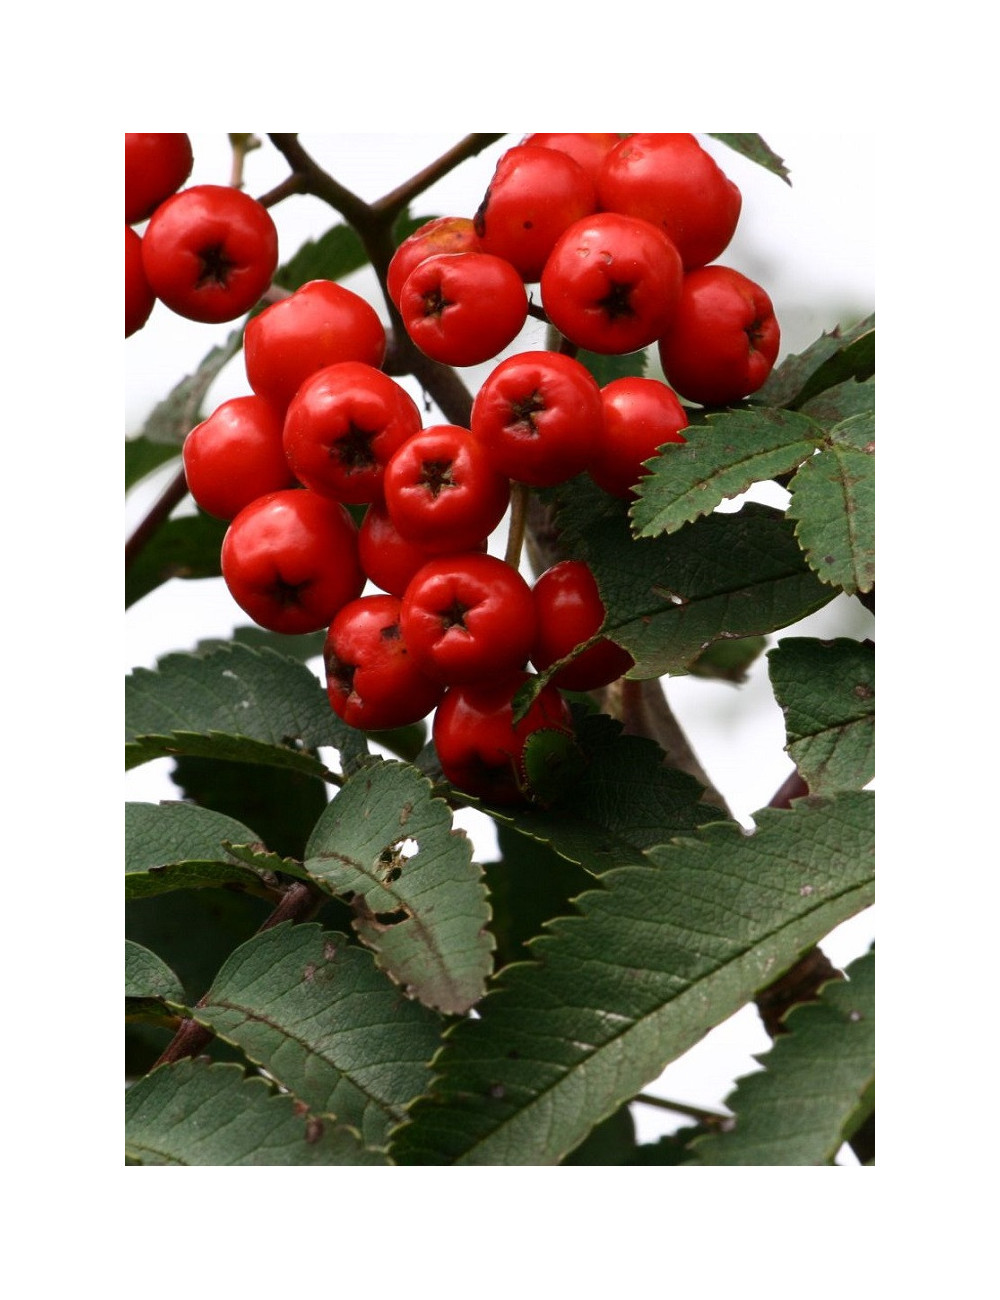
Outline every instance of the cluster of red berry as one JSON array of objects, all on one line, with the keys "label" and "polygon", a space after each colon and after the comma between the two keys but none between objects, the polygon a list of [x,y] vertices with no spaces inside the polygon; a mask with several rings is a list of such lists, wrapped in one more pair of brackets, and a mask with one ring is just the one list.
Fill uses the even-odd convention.
[{"label": "cluster of red berry", "polygon": [[[647,461],[666,442],[681,442],[689,418],[677,395],[709,405],[740,400],[762,384],[776,357],[779,331],[766,293],[734,270],[708,264],[730,241],[741,209],[740,192],[691,135],[533,135],[504,154],[476,216],[435,218],[400,244],[388,269],[386,290],[415,346],[434,360],[453,366],[481,365],[511,345],[530,315],[526,284],[539,283],[543,316],[564,336],[566,349],[520,351],[496,363],[475,395],[468,426],[424,423],[414,398],[384,370],[386,333],[371,304],[335,282],[316,279],[249,319],[244,334],[244,361],[251,394],[224,402],[185,440],[183,458],[190,493],[205,511],[229,522],[221,553],[222,574],[235,601],[260,626],[289,635],[327,629],[324,658],[330,706],[350,724],[374,732],[408,725],[434,713],[433,741],[445,776],[465,792],[496,802],[518,801],[525,791],[523,756],[528,737],[541,729],[572,734],[572,718],[562,690],[588,691],[611,683],[633,665],[627,652],[600,635],[606,612],[593,576],[581,560],[563,560],[529,584],[514,565],[488,553],[488,540],[508,512],[513,484],[549,488],[584,473],[610,494],[629,499]],[[601,386],[574,351],[627,354],[657,343],[667,379],[619,378]],[[516,725],[511,702],[533,669],[544,672],[586,642],[586,648],[557,670]],[[144,241],[183,199],[188,189],[156,207]],[[155,268],[159,244],[142,264]]]},{"label": "cluster of red berry", "polygon": [[[253,308],[269,285],[278,263],[278,235],[272,218],[259,202],[235,187],[199,184],[182,189],[193,168],[193,154],[189,136],[183,133],[125,134],[125,337],[144,327],[158,299],[180,316],[207,324],[234,320]],[[148,221],[143,234],[134,227]]]}]

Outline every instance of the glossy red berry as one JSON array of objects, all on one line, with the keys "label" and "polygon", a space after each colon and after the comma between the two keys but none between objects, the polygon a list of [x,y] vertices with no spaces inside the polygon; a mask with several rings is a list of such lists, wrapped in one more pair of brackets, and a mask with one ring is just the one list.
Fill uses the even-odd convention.
[{"label": "glossy red berry", "polygon": [[597,176],[600,207],[641,217],[658,226],[676,245],[686,270],[714,261],[730,243],[738,222],[742,201],[740,191],[691,133],[635,133],[619,143],[607,156]]},{"label": "glossy red berry", "polygon": [[572,713],[557,688],[549,684],[541,690],[523,719],[514,724],[512,702],[520,687],[529,680],[529,673],[516,671],[492,680],[448,687],[435,712],[432,733],[435,749],[445,777],[461,791],[495,804],[508,805],[525,802],[525,783],[522,766],[527,739],[540,730],[551,730],[572,736]]},{"label": "glossy red berry", "polygon": [[286,410],[283,437],[285,456],[301,484],[346,503],[366,503],[381,499],[384,467],[394,452],[422,426],[420,409],[405,389],[381,371],[363,363],[347,361],[322,368],[304,381]]},{"label": "glossy red berry", "polygon": [[575,345],[603,354],[626,354],[643,348],[659,339],[671,325],[680,295],[683,271],[680,255],[664,233],[644,219],[613,212],[599,212],[570,226],[557,241],[542,273],[540,285],[543,306],[552,324]]},{"label": "glossy red berry", "polygon": [[584,365],[572,357],[550,350],[520,352],[500,362],[483,382],[474,400],[470,422],[472,431],[487,450],[494,466],[511,479],[535,486],[553,486],[582,472],[591,460],[598,443],[603,416],[598,383]]},{"label": "glossy red berry", "polygon": [[[605,623],[606,611],[596,582],[588,565],[580,560],[565,560],[555,564],[541,574],[532,589],[537,618],[537,630],[530,657],[535,669],[542,672],[596,635]],[[600,688],[616,680],[633,666],[634,660],[628,652],[605,636],[595,641],[549,679],[556,686],[562,689],[586,691]]]},{"label": "glossy red berry", "polygon": [[230,523],[221,548],[221,573],[234,600],[257,624],[272,631],[293,635],[316,631],[329,626],[340,607],[361,594],[365,580],[357,555],[357,528],[344,505],[303,488],[273,492],[250,503]]},{"label": "glossy red berry", "polygon": [[481,552],[440,557],[428,562],[411,578],[402,601],[401,622],[407,643],[416,663],[426,674],[443,683],[475,681],[525,666],[534,639],[536,615],[530,587],[518,571],[501,559]]},{"label": "glossy red berry", "polygon": [[347,602],[335,615],[325,639],[323,656],[329,702],[337,715],[349,725],[366,730],[383,730],[405,726],[421,720],[439,703],[444,687],[423,674],[409,654],[400,623],[400,599],[391,595],[374,594]]},{"label": "glossy red berry", "polygon": [[694,270],[685,275],[678,309],[669,331],[659,342],[659,355],[667,381],[681,396],[691,401],[710,406],[732,404],[760,389],[773,368],[780,346],[780,330],[770,297],[762,287],[734,269],[715,264]]},{"label": "glossy red berry", "polygon": [[484,251],[511,262],[524,282],[537,283],[553,246],[566,227],[597,210],[596,187],[591,177],[569,154],[524,143],[508,149],[498,161],[494,175],[475,216],[475,227]]},{"label": "glossy red berry", "polygon": [[247,505],[266,494],[295,486],[296,481],[285,456],[282,441],[282,413],[255,394],[227,400],[218,406],[207,419],[190,431],[183,444],[182,457],[188,489],[200,508],[215,517],[230,521]]},{"label": "glossy red berry", "polygon": [[483,252],[435,255],[420,261],[407,278],[400,292],[399,311],[410,339],[427,357],[444,364],[460,367],[475,366],[493,358],[516,338],[527,320],[528,298],[520,275],[507,260]]},{"label": "glossy red berry", "polygon": [[142,260],[142,237],[133,229],[126,224],[125,232],[125,338],[129,337],[143,327],[148,319],[157,299],[147,281]]},{"label": "glossy red berry", "polygon": [[388,461],[383,480],[384,501],[392,523],[403,537],[436,555],[474,549],[498,526],[510,503],[510,480],[495,468],[484,445],[467,429],[453,425],[436,425],[427,428],[409,438]]},{"label": "glossy red berry", "polygon": [[338,362],[355,361],[380,369],[385,358],[386,332],[374,308],[363,297],[330,280],[314,280],[303,285],[288,297],[272,304],[248,321],[244,334],[244,361],[249,384],[256,393],[286,409],[302,383],[316,371]]},{"label": "glossy red berry", "polygon": [[634,487],[648,471],[644,463],[654,456],[664,443],[682,443],[686,440],[680,431],[689,425],[687,413],[674,392],[659,380],[641,377],[622,377],[607,384],[600,390],[603,413],[602,429],[587,471],[595,483],[611,495],[626,499],[635,498]]},{"label": "glossy red berry", "polygon": [[386,288],[391,300],[398,308],[403,285],[412,270],[423,260],[433,255],[483,251],[471,217],[442,216],[424,223],[397,247],[387,269]]},{"label": "glossy red berry", "polygon": [[149,218],[160,204],[180,189],[190,175],[193,165],[193,154],[189,135],[181,133],[147,134],[125,134],[124,162],[125,224],[134,225]]},{"label": "glossy red berry", "polygon": [[143,236],[143,259],[147,278],[156,296],[178,315],[207,324],[233,320],[253,308],[269,285],[278,261],[278,239],[275,225],[266,208],[245,192],[227,186],[201,185],[182,190],[158,206]]}]

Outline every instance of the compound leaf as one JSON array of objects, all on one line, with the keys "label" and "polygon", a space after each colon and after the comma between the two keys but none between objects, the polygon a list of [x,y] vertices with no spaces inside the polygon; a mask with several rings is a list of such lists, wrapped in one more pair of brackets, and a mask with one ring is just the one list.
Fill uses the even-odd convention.
[{"label": "compound leaf", "polygon": [[762,635],[791,625],[826,604],[836,593],[809,570],[790,524],[779,510],[749,501],[736,513],[717,512],[686,524],[672,536],[633,539],[624,503],[578,479],[559,510],[558,520],[568,551],[590,565],[608,614],[603,631],[632,654],[636,664],[626,676],[644,678],[688,672],[703,650],[715,640]]},{"label": "compound leaf", "polygon": [[829,642],[806,638],[784,638],[768,654],[768,667],[775,696],[784,713],[788,740],[786,749],[812,794],[832,794],[841,790],[860,789],[874,778],[875,770],[875,650],[872,642],[838,638]]},{"label": "compound leaf", "polygon": [[264,647],[257,651],[235,643],[200,654],[174,653],[159,661],[156,670],[136,669],[125,681],[126,741],[126,769],[163,756],[196,755],[287,768],[322,777],[327,769],[313,751],[323,745],[339,749],[345,770],[369,754],[363,735],[341,723],[331,709],[323,685],[307,666]]},{"label": "compound leaf", "polygon": [[634,535],[645,537],[677,532],[683,525],[711,512],[725,499],[735,497],[755,483],[793,471],[823,444],[824,428],[804,414],[779,409],[753,408],[709,415],[703,423],[685,430],[686,443],[666,444],[654,458],[646,462],[651,472],[637,484],[638,498],[631,507]]},{"label": "compound leaf", "polygon": [[580,915],[558,919],[531,945],[535,961],[505,967],[478,1008],[478,1018],[463,1020],[446,1032],[430,1094],[413,1105],[393,1144],[398,1164],[528,1165],[557,1164],[598,1124],[657,1077],[668,1064],[787,969],[833,927],[871,903],[873,893],[874,795],[855,791],[832,800],[804,799],[787,810],[762,810],[752,836],[730,823],[715,823],[686,838],[649,850],[647,863],[607,872],[598,888],[575,899]]},{"label": "compound leaf", "polygon": [[179,803],[125,803],[126,898],[130,900],[171,892],[177,889],[235,887],[268,899],[272,897],[278,871],[301,877],[305,874],[298,864],[269,853],[250,829],[228,816],[195,805]]},{"label": "compound leaf", "polygon": [[359,1130],[368,1146],[384,1146],[389,1130],[403,1119],[405,1105],[426,1089],[430,1078],[428,1063],[439,1045],[441,1017],[406,996],[377,968],[372,954],[341,935],[316,925],[285,923],[253,937],[232,954],[193,1014],[245,1054],[314,1113],[329,1114]]},{"label": "compound leaf", "polygon": [[736,1115],[734,1127],[695,1139],[690,1163],[698,1165],[823,1165],[831,1163],[841,1145],[874,1110],[875,1050],[875,959],[873,950],[851,964],[845,972],[847,979],[828,982],[817,1000],[793,1007],[784,1021],[787,1032],[778,1037],[769,1051],[754,1058],[766,1069],[740,1079],[725,1105]]},{"label": "compound leaf", "polygon": [[139,1165],[267,1165],[388,1165],[385,1154],[364,1147],[356,1131],[303,1111],[291,1095],[276,1095],[263,1079],[246,1079],[238,1064],[214,1064],[185,1060],[158,1067],[127,1089],[125,1101],[126,1164]]},{"label": "compound leaf", "polygon": [[791,498],[786,514],[796,522],[795,535],[809,564],[821,581],[851,594],[871,592],[875,579],[875,500],[874,413],[866,412],[851,416],[830,430],[826,449],[802,465],[788,484]]},{"label": "compound leaf", "polygon": [[305,867],[315,881],[334,895],[350,896],[356,915],[354,927],[363,942],[375,950],[377,963],[408,993],[428,1006],[447,1013],[463,1014],[481,998],[492,964],[493,939],[487,927],[490,917],[482,868],[471,861],[471,846],[463,831],[452,830],[451,813],[445,801],[431,795],[431,783],[410,765],[395,761],[372,762],[349,778],[318,820],[306,849]]}]

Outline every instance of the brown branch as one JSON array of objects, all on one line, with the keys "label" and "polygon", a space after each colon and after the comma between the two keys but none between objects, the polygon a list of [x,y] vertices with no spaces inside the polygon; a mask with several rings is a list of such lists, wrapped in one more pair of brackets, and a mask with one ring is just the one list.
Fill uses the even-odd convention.
[{"label": "brown branch", "polygon": [[417,197],[463,162],[475,156],[503,137],[503,133],[475,133],[470,134],[409,180],[379,200],[374,205],[375,210],[393,220]]},{"label": "brown branch", "polygon": [[139,523],[125,544],[125,571],[128,571],[145,545],[166,521],[175,507],[183,500],[187,493],[187,481],[182,467],[169,483],[147,514]]}]

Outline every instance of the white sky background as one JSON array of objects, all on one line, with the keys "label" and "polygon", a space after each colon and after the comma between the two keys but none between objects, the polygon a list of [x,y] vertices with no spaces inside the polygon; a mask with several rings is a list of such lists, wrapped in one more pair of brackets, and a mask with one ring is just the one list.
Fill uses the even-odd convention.
[{"label": "white sky background", "polygon": [[[737,235],[720,260],[759,281],[772,297],[782,330],[782,355],[800,350],[840,321],[850,322],[874,309],[874,239],[869,204],[849,198],[874,192],[876,159],[868,141],[858,135],[764,130],[763,136],[790,168],[792,186],[705,137],[701,138],[744,194]],[[680,677],[666,684],[667,696],[708,772],[742,821],[766,804],[792,767],[783,751],[784,729],[761,659],[745,687]],[[140,601],[125,616],[125,669],[154,666],[157,658],[211,636],[225,636],[247,621],[219,579],[167,583]],[[235,327],[203,325],[180,319],[158,303],[144,329],[125,341],[125,433],[137,433],[152,406]],[[302,134],[303,144],[344,184],[369,201],[380,197],[454,144],[460,134]],[[756,1067],[751,1054],[767,1050],[770,1041],[749,1007],[716,1030],[672,1066],[649,1091],[690,1103],[721,1107],[736,1078]],[[514,132],[429,190],[414,208],[416,215],[473,215],[502,151],[521,138]],[[317,200],[296,195],[274,209],[283,262],[308,238],[319,236],[339,218]],[[789,634],[873,636],[874,621],[857,602],[842,596]],[[227,137],[192,133],[195,164],[189,183],[228,183],[230,154]],[[870,911],[842,927],[822,946],[835,964],[845,964],[866,949],[875,932]],[[284,161],[267,141],[246,159],[245,182],[249,193],[262,194],[288,174]],[[127,774],[127,799],[177,798],[167,759]],[[220,376],[209,395],[205,413],[227,398],[250,392],[239,355]],[[650,1140],[689,1121],[649,1107],[634,1107],[640,1139]],[[127,535],[165,480],[161,473],[133,491],[126,508]],[[464,819],[483,861],[494,856],[489,826],[474,816]],[[345,282],[382,308],[373,276],[362,271]],[[531,321],[509,352],[542,345],[541,325]],[[463,372],[473,391],[492,364]],[[503,533],[491,540],[490,551],[503,553]]]}]

